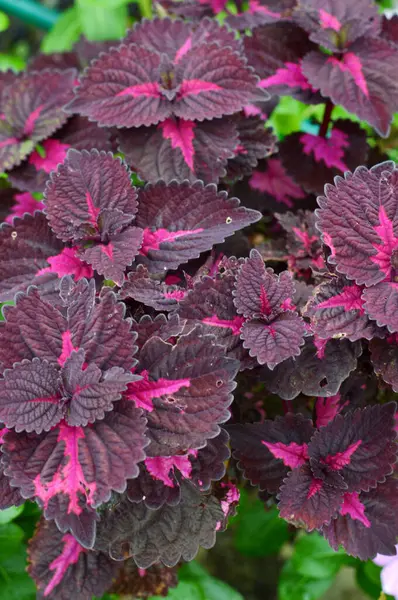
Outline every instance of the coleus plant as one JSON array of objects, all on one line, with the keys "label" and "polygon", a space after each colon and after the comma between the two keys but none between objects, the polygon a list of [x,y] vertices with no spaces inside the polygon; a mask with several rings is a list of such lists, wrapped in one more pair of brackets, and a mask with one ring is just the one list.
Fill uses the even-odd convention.
[{"label": "coleus plant", "polygon": [[[333,546],[363,559],[396,552],[398,495],[395,481],[398,338],[396,283],[398,170],[395,164],[372,158],[368,143],[371,127],[386,136],[396,105],[395,73],[398,67],[396,27],[379,16],[372,2],[265,2],[237,3],[238,15],[229,15],[223,27],[210,16],[227,8],[224,2],[162,2],[162,11],[180,17],[140,21],[119,43],[94,44],[81,39],[70,53],[33,57],[25,74],[0,74],[0,167],[7,175],[1,180],[0,291],[4,320],[0,325],[0,509],[34,499],[44,512],[29,548],[29,570],[43,598],[88,600],[107,591],[149,597],[176,584],[176,566],[195,557],[199,547],[210,548],[239,504],[239,485],[258,485],[260,497],[278,505],[281,517],[300,528],[319,530]],[[278,142],[265,121],[277,104],[276,93],[325,107],[321,125],[309,123]],[[332,119],[336,103],[368,122],[368,128],[345,117]]]}]

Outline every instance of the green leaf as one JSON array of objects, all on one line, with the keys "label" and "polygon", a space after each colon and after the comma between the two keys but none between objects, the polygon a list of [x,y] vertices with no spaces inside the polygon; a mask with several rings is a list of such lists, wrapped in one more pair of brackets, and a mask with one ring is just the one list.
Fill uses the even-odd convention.
[{"label": "green leaf", "polygon": [[[202,592],[194,582],[189,582],[181,581],[176,588],[170,590],[167,596],[167,600],[210,600],[204,596]],[[164,597],[157,596],[153,596],[150,600],[164,600]]]},{"label": "green leaf", "polygon": [[55,25],[48,34],[44,37],[41,45],[41,49],[43,53],[63,52],[71,49],[82,33],[82,28],[77,7],[72,7],[62,13]]},{"label": "green leaf", "polygon": [[334,581],[334,578],[320,580],[304,576],[297,572],[290,561],[282,569],[278,586],[278,600],[316,600],[322,596],[327,591]]},{"label": "green leaf", "polygon": [[23,511],[24,510],[24,506],[22,505],[18,507],[13,507],[13,506],[9,508],[4,510],[0,510],[0,525],[3,525],[8,523],[12,521],[18,517]]},{"label": "green leaf", "polygon": [[237,550],[243,555],[255,557],[268,556],[272,554],[278,553],[282,546],[289,538],[288,525],[284,520],[280,519],[278,510],[275,506],[270,509],[266,509],[258,497],[250,498],[246,492],[242,489],[241,499],[238,514],[234,522],[235,531],[234,534],[234,543]]},{"label": "green leaf", "polygon": [[382,591],[380,578],[381,568],[370,561],[365,562],[357,561],[356,576],[356,580],[359,587],[371,598],[378,600]]},{"label": "green leaf", "polygon": [[112,0],[105,3],[103,0],[77,0],[76,6],[83,31],[88,39],[98,41],[118,39],[122,38],[126,32],[128,21],[128,11],[125,0]]},{"label": "green leaf", "polygon": [[291,561],[293,567],[300,575],[314,579],[321,579],[334,578],[340,568],[350,560],[342,549],[336,552],[331,548],[326,540],[319,534],[315,532],[299,538],[295,545],[294,552]]},{"label": "green leaf", "polygon": [[10,22],[9,18],[6,13],[5,13],[2,11],[0,11],[0,32],[7,30],[10,24]]},{"label": "green leaf", "polygon": [[24,536],[24,532],[22,528],[17,525],[13,523],[9,523],[0,526],[0,564],[4,565],[4,561],[11,556],[20,549]]},{"label": "green leaf", "polygon": [[0,71],[5,71],[10,69],[16,72],[23,70],[25,67],[25,63],[24,59],[16,55],[12,54],[6,54],[0,53]]}]

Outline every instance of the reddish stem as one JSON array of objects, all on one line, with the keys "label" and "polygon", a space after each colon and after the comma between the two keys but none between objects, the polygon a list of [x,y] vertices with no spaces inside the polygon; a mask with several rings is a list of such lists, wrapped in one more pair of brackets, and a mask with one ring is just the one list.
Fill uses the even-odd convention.
[{"label": "reddish stem", "polygon": [[332,100],[328,100],[325,105],[323,120],[319,130],[319,136],[325,138],[327,134],[329,126],[334,105],[331,101]]},{"label": "reddish stem", "polygon": [[285,415],[290,412],[293,412],[292,407],[292,402],[286,401],[287,400],[282,400],[282,404],[284,413]]}]

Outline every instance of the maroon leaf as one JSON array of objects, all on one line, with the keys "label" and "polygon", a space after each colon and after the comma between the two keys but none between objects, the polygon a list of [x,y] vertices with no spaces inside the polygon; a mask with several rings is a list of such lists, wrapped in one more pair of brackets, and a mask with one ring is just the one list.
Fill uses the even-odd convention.
[{"label": "maroon leaf", "polygon": [[38,598],[47,598],[51,600],[67,600],[73,597],[83,600],[91,600],[93,595],[100,596],[108,589],[119,566],[104,553],[88,551],[77,542],[71,534],[64,534],[59,531],[54,524],[42,519],[29,545],[28,553],[29,561],[28,571],[38,587]]},{"label": "maroon leaf", "polygon": [[319,232],[316,227],[316,220],[315,213],[311,211],[298,209],[295,213],[289,211],[283,214],[276,213],[275,217],[287,234],[286,243],[286,247],[289,254],[288,259],[288,263],[290,270],[294,271],[301,275],[301,273],[311,267],[314,271],[322,271],[325,267],[321,241]]},{"label": "maroon leaf", "polygon": [[147,508],[144,503],[131,503],[127,500],[119,502],[115,507],[104,514],[99,529],[97,545],[99,550],[109,551],[111,558],[122,560],[129,556],[133,557],[138,566],[145,569],[159,561],[169,567],[177,564],[180,559],[191,561],[197,553],[200,546],[210,549],[214,544],[217,525],[224,517],[220,502],[212,495],[201,493],[189,482],[183,482],[181,485],[182,501],[175,506],[165,505],[156,511]]},{"label": "maroon leaf", "polygon": [[377,553],[388,555],[396,555],[395,543],[398,532],[397,512],[398,508],[397,503],[398,496],[397,481],[391,477],[387,480],[368,492],[362,492],[358,495],[354,494],[347,494],[344,498],[344,502],[340,511],[340,515],[333,519],[329,525],[323,526],[321,532],[336,552],[341,544],[347,553],[358,557],[362,560],[374,558]]},{"label": "maroon leaf", "polygon": [[194,328],[189,334],[180,337],[175,345],[165,342],[156,336],[151,337],[141,350],[137,370],[144,379],[128,385],[127,397],[135,402],[136,406],[145,408],[148,421],[148,434],[151,440],[151,444],[147,451],[148,456],[173,456],[179,454],[186,454],[189,449],[194,449],[204,446],[207,439],[215,437],[219,432],[219,424],[225,422],[229,416],[228,407],[232,400],[232,392],[236,385],[233,380],[239,366],[238,361],[225,357],[225,347],[215,344],[214,336],[201,334],[200,328]]},{"label": "maroon leaf", "polygon": [[8,433],[3,445],[5,472],[9,474],[12,485],[19,487],[23,498],[35,498],[44,509],[44,514],[47,519],[54,519],[61,531],[70,531],[85,548],[93,547],[95,537],[96,514],[94,509],[109,499],[112,490],[123,492],[126,486],[126,479],[137,476],[139,471],[137,463],[145,457],[143,449],[148,442],[144,436],[145,420],[141,415],[141,411],[135,409],[131,403],[119,401],[105,418],[86,428],[70,426],[62,422],[59,427],[41,435]]},{"label": "maroon leaf", "polygon": [[44,290],[52,287],[56,288],[56,273],[40,273],[49,267],[48,259],[59,254],[64,246],[55,236],[48,225],[47,219],[43,213],[36,212],[34,216],[26,215],[22,219],[16,218],[12,224],[3,224],[0,228],[0,301],[3,302],[14,299],[17,292],[24,291],[32,284],[37,285]]},{"label": "maroon leaf", "polygon": [[[10,478],[5,475],[3,471],[3,467],[0,463],[0,510],[4,510],[13,506],[17,506],[21,505],[24,501],[18,489],[10,486]],[[0,428],[0,436],[2,430]]]},{"label": "maroon leaf", "polygon": [[266,490],[272,493],[277,493],[283,480],[291,469],[300,467],[308,461],[308,444],[314,431],[311,420],[305,418],[299,414],[288,413],[285,417],[278,417],[273,421],[267,420],[261,423],[238,425],[232,425],[228,427],[234,456],[238,461],[238,467],[242,470],[245,477],[254,485],[258,485],[260,490]]},{"label": "maroon leaf", "polygon": [[398,109],[397,98],[398,85],[394,74],[398,66],[398,49],[381,38],[368,38],[358,40],[351,45],[348,51],[339,58],[318,52],[310,52],[304,59],[302,65],[304,74],[312,85],[321,91],[322,95],[330,98],[334,104],[339,104],[371,125],[383,136],[387,136],[393,114]]},{"label": "maroon leaf", "polygon": [[33,149],[36,143],[48,137],[57,129],[66,122],[67,116],[63,109],[64,105],[71,99],[76,72],[73,68],[66,71],[46,71],[27,73],[15,79],[7,88],[7,93],[3,96],[2,109],[3,117],[0,121],[0,170],[6,170],[20,163]]},{"label": "maroon leaf", "polygon": [[152,336],[156,336],[160,338],[164,341],[172,341],[183,332],[185,321],[181,320],[177,314],[173,314],[167,318],[164,314],[159,314],[153,319],[148,315],[143,315],[138,322],[133,320],[132,327],[132,331],[136,332],[137,338],[135,341],[139,349],[141,350],[143,346]]},{"label": "maroon leaf", "polygon": [[215,119],[201,123],[170,117],[155,127],[121,130],[118,134],[121,152],[125,154],[126,160],[133,170],[137,172],[142,179],[154,183],[160,179],[169,182],[175,179],[182,181],[186,179],[192,182],[200,179],[207,183],[217,183],[220,177],[225,176],[227,159],[232,158],[238,143],[238,133],[233,120]]},{"label": "maroon leaf", "polygon": [[[326,138],[308,133],[294,133],[285,137],[280,146],[280,155],[284,166],[293,179],[308,192],[322,194],[326,183],[332,181],[334,177],[354,168],[366,162],[368,147],[366,141],[366,132],[357,124],[341,118],[334,123],[329,137]],[[302,158],[299,166],[296,158],[299,154]]]},{"label": "maroon leaf", "polygon": [[178,582],[177,575],[177,568],[169,568],[159,563],[145,570],[138,568],[133,558],[118,564],[120,570],[117,577],[109,591],[112,594],[128,595],[139,598],[151,597],[155,594],[156,595],[166,596],[169,589],[176,587]]},{"label": "maroon leaf", "polygon": [[307,340],[305,345],[302,349],[300,356],[286,360],[272,371],[264,367],[261,373],[261,378],[270,392],[275,393],[285,400],[291,400],[301,393],[311,396],[332,396],[337,393],[342,383],[356,367],[358,357],[362,351],[361,345],[357,342],[353,344],[345,340],[329,340],[321,351],[317,349],[312,340]]},{"label": "maroon leaf", "polygon": [[384,405],[369,406],[362,410],[358,409],[343,416],[338,415],[325,427],[316,432],[309,445],[308,450],[314,475],[328,483],[329,479],[337,472],[348,486],[347,492],[363,490],[367,491],[385,480],[386,476],[391,474],[396,460],[395,427],[395,417],[396,403],[389,403]]},{"label": "maroon leaf", "polygon": [[139,261],[145,264],[150,272],[163,272],[168,269],[175,269],[181,264],[199,256],[201,252],[210,249],[214,244],[223,242],[227,236],[260,219],[260,213],[239,206],[239,200],[235,198],[228,198],[226,191],[217,192],[215,185],[204,186],[200,181],[193,184],[172,182],[167,186],[163,181],[156,184],[148,184],[139,194],[139,211],[136,221],[137,226],[144,229],[144,239],[140,254]]},{"label": "maroon leaf", "polygon": [[119,297],[121,300],[129,298],[133,298],[137,301],[161,311],[168,311],[178,309],[179,301],[183,299],[187,292],[187,290],[175,285],[170,286],[151,277],[144,265],[139,265],[135,271],[128,274],[127,278],[119,292]]},{"label": "maroon leaf", "polygon": [[166,483],[160,478],[154,477],[143,463],[141,464],[139,477],[128,481],[127,486],[126,495],[131,502],[138,503],[143,502],[145,506],[151,509],[156,510],[165,504],[170,505],[177,505],[180,501],[180,489],[179,482],[174,472],[172,458],[185,458],[183,457],[159,457],[147,460],[162,463],[169,462],[168,467],[164,475],[166,478]]},{"label": "maroon leaf", "polygon": [[398,347],[396,335],[391,335],[385,340],[373,339],[370,344],[371,356],[372,363],[376,373],[382,377],[384,381],[391,385],[394,391],[398,393]]},{"label": "maroon leaf", "polygon": [[309,531],[320,528],[324,524],[328,524],[336,513],[341,504],[343,496],[343,492],[326,484],[325,482],[315,477],[307,463],[299,468],[291,471],[285,481],[281,488],[279,496],[279,508],[281,517],[297,526],[301,526]]},{"label": "maroon leaf", "polygon": [[285,205],[289,208],[293,208],[295,199],[302,199],[306,196],[304,192],[287,173],[278,157],[266,160],[265,169],[254,170],[249,181],[250,188],[262,193],[262,202],[265,194],[271,196],[272,200]]}]

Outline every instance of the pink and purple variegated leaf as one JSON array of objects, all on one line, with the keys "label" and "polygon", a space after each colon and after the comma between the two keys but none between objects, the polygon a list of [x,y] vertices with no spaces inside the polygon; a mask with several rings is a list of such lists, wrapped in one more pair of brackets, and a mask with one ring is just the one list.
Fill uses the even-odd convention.
[{"label": "pink and purple variegated leaf", "polygon": [[330,486],[320,479],[314,476],[309,465],[305,464],[299,468],[292,470],[284,481],[279,494],[279,508],[281,517],[297,526],[303,527],[309,531],[320,528],[324,524],[328,524],[336,514],[341,504],[343,496],[343,492],[336,488]]},{"label": "pink and purple variegated leaf", "polygon": [[32,284],[37,285],[44,290],[51,291],[55,290],[58,284],[56,273],[43,273],[49,266],[49,258],[59,255],[64,245],[56,237],[48,225],[47,219],[43,213],[37,211],[34,216],[26,215],[21,219],[16,217],[12,224],[3,224],[0,228],[0,301],[13,300],[17,292],[24,291]]},{"label": "pink and purple variegated leaf", "polygon": [[137,409],[129,401],[120,401],[115,404],[113,411],[89,427],[71,427],[62,421],[59,427],[40,435],[26,433],[18,434],[11,432],[7,435],[3,445],[5,472],[9,474],[12,484],[19,488],[24,498],[35,498],[44,510],[44,514],[47,519],[54,519],[62,532],[70,531],[84,547],[89,548],[93,546],[95,538],[96,514],[94,509],[110,498],[112,490],[123,492],[126,487],[126,479],[138,476],[139,471],[138,464],[145,456],[144,449],[148,442],[144,435],[145,421],[141,411]]},{"label": "pink and purple variegated leaf", "polygon": [[139,567],[145,569],[160,561],[165,565],[170,567],[176,565],[180,559],[191,561],[197,553],[199,547],[210,548],[215,542],[217,524],[223,522],[224,516],[220,501],[211,495],[200,492],[194,485],[184,480],[181,484],[181,502],[174,506],[164,505],[156,511],[147,508],[144,502],[134,504],[125,499],[108,511],[104,513],[99,528],[97,540],[98,549],[110,553],[111,558],[119,561],[131,556]]},{"label": "pink and purple variegated leaf", "polygon": [[0,122],[0,171],[7,170],[16,165],[32,151],[36,143],[46,138],[67,121],[67,115],[62,109],[73,96],[73,89],[76,73],[74,69],[64,71],[47,70],[40,72],[27,73],[18,78],[6,88],[7,93],[3,95],[1,111],[3,116]]},{"label": "pink and purple variegated leaf", "polygon": [[294,284],[291,275],[286,271],[282,272],[280,276],[275,275],[272,269],[266,268],[260,253],[254,249],[250,252],[250,256],[242,265],[238,273],[236,280],[236,287],[234,297],[234,302],[237,312],[245,317],[263,316],[271,323],[275,317],[287,310],[287,302],[292,299],[294,292]]},{"label": "pink and purple variegated leaf", "polygon": [[71,534],[65,534],[59,531],[53,523],[42,519],[32,539],[29,544],[28,553],[29,566],[28,571],[35,582],[38,590],[38,598],[52,600],[67,600],[72,597],[78,600],[91,600],[93,596],[101,596],[110,587],[112,580],[116,575],[119,565],[110,559],[107,553],[88,551],[77,542]]},{"label": "pink and purple variegated leaf", "polygon": [[175,65],[167,56],[135,44],[121,45],[100,56],[86,71],[76,92],[76,97],[68,106],[68,110],[87,116],[105,126],[134,127],[154,125],[174,115],[187,120],[204,120],[235,113],[252,100],[256,92],[257,78],[241,56],[230,47],[221,47],[216,43],[203,43],[183,54]]},{"label": "pink and purple variegated leaf", "polygon": [[330,524],[322,527],[321,532],[335,551],[342,545],[348,554],[356,556],[363,560],[374,558],[377,553],[391,556],[396,554],[396,540],[398,533],[398,523],[397,519],[398,509],[398,485],[396,480],[390,476],[384,483],[380,483],[376,488],[366,492],[346,494],[339,515],[332,520]]},{"label": "pink and purple variegated leaf", "polygon": [[[178,457],[157,457],[152,459],[146,459],[145,464],[141,463],[139,476],[134,479],[130,479],[127,483],[126,495],[129,500],[134,503],[144,503],[146,507],[156,510],[165,504],[170,505],[177,505],[180,501],[180,490],[179,481],[174,472],[171,459]],[[162,476],[166,478],[167,484],[161,478],[152,476],[146,465],[147,461],[151,463],[157,462],[159,466],[169,461],[169,468],[165,467],[162,471]]]},{"label": "pink and purple variegated leaf", "polygon": [[152,442],[147,450],[147,456],[174,456],[178,454],[186,454],[188,450],[203,447],[207,439],[216,437],[220,430],[218,426],[229,418],[228,408],[232,400],[232,392],[236,386],[234,379],[240,362],[226,357],[224,347],[216,344],[214,336],[203,334],[199,326],[189,333],[180,337],[176,344],[167,343],[155,336],[151,337],[140,351],[137,371],[143,377],[141,381],[130,383],[125,396],[137,406],[145,409],[148,422],[146,431]]},{"label": "pink and purple variegated leaf", "polygon": [[26,213],[32,215],[37,211],[43,210],[44,206],[42,202],[37,200],[29,193],[20,193],[18,194],[14,192],[13,204],[10,208],[9,215],[3,220],[12,225],[14,217],[17,216],[22,218]]},{"label": "pink and purple variegated leaf", "polygon": [[305,315],[311,318],[311,329],[318,336],[324,339],[345,337],[351,341],[355,341],[364,338],[370,340],[374,337],[383,337],[383,330],[377,327],[376,323],[370,320],[365,311],[363,297],[363,287],[340,276],[317,287],[305,310]]},{"label": "pink and purple variegated leaf", "polygon": [[302,67],[304,74],[315,88],[319,89],[322,95],[331,99],[334,104],[338,104],[367,122],[376,129],[381,136],[387,136],[389,131],[393,114],[398,108],[398,84],[395,76],[398,66],[398,49],[388,42],[380,38],[368,38],[358,40],[351,45],[348,51],[339,58],[318,51],[310,52],[303,60]]},{"label": "pink and purple variegated leaf", "polygon": [[40,155],[36,149],[20,166],[13,169],[9,172],[9,179],[17,188],[34,192],[43,192],[51,172],[56,169],[60,163],[64,162],[69,148],[73,148],[77,150],[89,150],[93,148],[106,151],[111,150],[110,135],[110,130],[99,127],[85,118],[77,115],[70,118],[66,124],[52,137],[43,141],[41,145],[44,156]]},{"label": "pink and purple variegated leaf", "polygon": [[193,184],[186,182],[178,183],[173,181],[168,186],[163,182],[148,185],[139,192],[139,210],[136,221],[137,226],[144,230],[143,242],[138,261],[145,264],[149,271],[156,273],[175,268],[193,258],[197,258],[203,252],[209,249],[215,244],[222,242],[236,231],[260,219],[260,213],[240,206],[238,198],[229,198],[225,191],[217,192],[215,185],[210,184],[205,186],[199,180]]},{"label": "pink and purple variegated leaf", "polygon": [[326,426],[317,431],[313,437],[308,447],[308,452],[313,473],[317,478],[333,485],[334,477],[336,473],[343,478],[348,492],[361,491],[367,491],[385,480],[386,476],[392,473],[397,451],[396,441],[395,421],[396,403],[389,403],[382,405],[369,406],[362,410],[358,409],[343,415],[339,414]]},{"label": "pink and purple variegated leaf", "polygon": [[185,288],[175,285],[168,285],[152,277],[144,265],[138,265],[136,270],[128,274],[127,278],[119,292],[118,297],[122,300],[131,298],[146,305],[154,308],[159,311],[169,311],[178,309],[180,301],[186,296],[187,292]]},{"label": "pink and purple variegated leaf", "polygon": [[149,128],[127,129],[119,130],[118,135],[120,149],[125,155],[126,160],[129,165],[140,177],[149,182],[155,182],[160,179],[169,182],[175,179],[182,181],[186,178],[192,182],[200,179],[207,183],[217,183],[220,177],[225,176],[227,160],[234,157],[235,150],[238,145],[238,134],[235,123],[231,120],[221,119],[214,119],[210,121],[197,122],[175,118],[170,118],[157,125]]},{"label": "pink and purple variegated leaf", "polygon": [[317,396],[326,397],[335,395],[338,391],[341,384],[357,366],[357,358],[362,352],[362,348],[359,342],[352,343],[347,340],[329,340],[320,351],[314,344],[312,339],[307,339],[299,357],[289,359],[278,366],[272,371],[266,367],[262,369],[261,378],[270,392],[275,393],[285,400],[292,400],[301,393],[311,396]]},{"label": "pink and purple variegated leaf", "polygon": [[163,314],[159,314],[153,319],[148,315],[143,315],[139,321],[132,320],[132,331],[137,334],[137,338],[135,342],[140,351],[144,345],[152,336],[156,336],[160,338],[164,341],[172,341],[183,332],[185,321],[179,318],[178,314],[173,314],[167,317]]},{"label": "pink and purple variegated leaf", "polygon": [[[323,137],[308,133],[294,133],[286,137],[280,145],[280,154],[284,167],[292,178],[309,193],[323,194],[325,183],[332,181],[334,177],[354,168],[366,162],[368,147],[366,141],[366,133],[358,124],[342,119],[335,122],[328,137]],[[300,155],[300,162],[296,159]]]},{"label": "pink and purple variegated leaf", "polygon": [[373,366],[377,375],[380,375],[385,382],[391,385],[394,392],[398,392],[398,344],[396,335],[392,335],[383,340],[377,339],[371,340],[370,344],[371,358]]},{"label": "pink and purple variegated leaf", "polygon": [[277,140],[270,128],[265,128],[263,119],[257,116],[250,116],[248,117],[241,113],[237,119],[238,143],[234,151],[234,157],[228,161],[227,174],[227,180],[233,180],[238,179],[251,174],[254,168],[258,165],[258,161],[276,152],[276,144]]},{"label": "pink and purple variegated leaf", "polygon": [[323,240],[331,248],[331,256],[327,259],[330,263],[335,264],[338,271],[355,280],[358,285],[372,286],[386,280],[394,283],[395,269],[393,263],[396,249],[398,248],[398,223],[395,218],[398,202],[398,170],[392,161],[379,164],[369,170],[364,167],[357,168],[353,174],[346,174],[345,178],[336,178],[335,185],[328,184],[325,188],[325,196],[318,198],[320,208],[317,212],[318,225],[323,235]]},{"label": "pink and purple variegated leaf", "polygon": [[309,33],[311,40],[333,52],[339,52],[351,45],[354,41],[363,36],[375,37],[379,33],[381,20],[375,3],[368,0],[356,0],[348,3],[343,0],[327,0],[320,3],[315,0],[302,0],[292,15],[294,20]]},{"label": "pink and purple variegated leaf", "polygon": [[293,208],[295,200],[300,200],[305,198],[305,194],[301,187],[290,177],[284,168],[279,158],[272,158],[267,160],[263,168],[254,171],[249,180],[249,184],[252,189],[272,197],[276,202],[284,204],[289,208]]},{"label": "pink and purple variegated leaf", "polygon": [[288,259],[288,263],[290,270],[300,273],[310,268],[318,272],[323,270],[325,266],[322,249],[322,244],[319,232],[316,228],[316,218],[314,212],[300,209],[293,213],[289,211],[283,214],[275,213],[275,217],[286,233],[286,247],[289,254]]},{"label": "pink and purple variegated leaf", "polygon": [[273,94],[293,96],[306,102],[319,102],[320,98],[303,73],[301,67],[302,58],[309,52],[317,47],[310,41],[306,33],[299,27],[293,23],[285,21],[265,25],[254,30],[252,36],[245,37],[244,42],[245,50],[249,63],[255,70],[260,79],[259,88],[264,89]]},{"label": "pink and purple variegated leaf", "polygon": [[308,444],[314,432],[312,421],[299,414],[289,413],[283,417],[278,417],[273,421],[267,420],[262,423],[230,425],[228,431],[230,435],[234,458],[238,460],[238,466],[243,472],[245,478],[249,479],[252,485],[258,485],[260,490],[266,490],[271,493],[277,493],[283,481],[290,469],[298,468],[308,462]]}]

